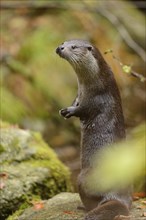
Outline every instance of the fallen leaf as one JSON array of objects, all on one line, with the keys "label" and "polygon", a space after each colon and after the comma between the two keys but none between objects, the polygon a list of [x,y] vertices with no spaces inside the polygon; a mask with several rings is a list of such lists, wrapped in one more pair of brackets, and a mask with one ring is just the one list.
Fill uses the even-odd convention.
[{"label": "fallen leaf", "polygon": [[70,211],[66,211],[68,210],[64,211],[63,210],[64,214],[76,214],[74,212]]},{"label": "fallen leaf", "polygon": [[44,203],[42,202],[38,202],[34,203],[34,206],[33,206],[35,210],[39,210],[44,208]]},{"label": "fallen leaf", "polygon": [[146,205],[146,201],[142,201],[143,204]]},{"label": "fallen leaf", "polygon": [[140,205],[135,208],[140,209],[142,209],[146,207],[144,205]]},{"label": "fallen leaf", "polygon": [[4,188],[5,187],[5,183],[4,182],[0,182],[0,190]]},{"label": "fallen leaf", "polygon": [[133,196],[133,201],[135,201],[139,200],[139,197],[137,196]]},{"label": "fallen leaf", "polygon": [[0,178],[7,179],[8,178],[8,174],[4,172],[2,173],[0,173]]},{"label": "fallen leaf", "polygon": [[146,212],[144,212],[142,216],[146,217]]},{"label": "fallen leaf", "polygon": [[135,194],[134,192],[134,197],[142,198],[146,197],[146,192],[136,192]]}]

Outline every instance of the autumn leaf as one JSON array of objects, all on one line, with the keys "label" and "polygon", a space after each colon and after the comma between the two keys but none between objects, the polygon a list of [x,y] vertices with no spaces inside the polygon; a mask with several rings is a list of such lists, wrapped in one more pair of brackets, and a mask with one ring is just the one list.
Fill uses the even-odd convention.
[{"label": "autumn leaf", "polygon": [[5,183],[4,182],[0,182],[0,190],[1,190],[5,187]]},{"label": "autumn leaf", "polygon": [[146,197],[146,193],[144,192],[135,192],[134,194],[134,198],[135,196],[136,198],[137,199]]},{"label": "autumn leaf", "polygon": [[64,214],[71,214],[69,215],[76,214],[74,212],[70,211],[66,211],[68,210],[64,211]]},{"label": "autumn leaf", "polygon": [[5,179],[6,179],[8,178],[8,174],[4,172],[2,173],[0,173],[0,178]]},{"label": "autumn leaf", "polygon": [[39,210],[44,208],[44,204],[41,200],[41,202],[37,202],[33,204],[35,206],[33,206],[35,210]]}]

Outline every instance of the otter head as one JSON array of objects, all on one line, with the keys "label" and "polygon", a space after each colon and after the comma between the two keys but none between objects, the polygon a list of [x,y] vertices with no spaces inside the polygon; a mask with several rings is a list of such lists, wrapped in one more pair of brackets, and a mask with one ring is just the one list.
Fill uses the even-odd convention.
[{"label": "otter head", "polygon": [[92,46],[93,45],[88,42],[83,40],[69,40],[71,41],[67,41],[62,44],[56,49],[56,53],[61,57],[67,60],[73,67],[76,71],[77,72],[90,72],[97,73],[97,70],[99,70],[98,62],[96,57],[94,55],[96,48]]}]

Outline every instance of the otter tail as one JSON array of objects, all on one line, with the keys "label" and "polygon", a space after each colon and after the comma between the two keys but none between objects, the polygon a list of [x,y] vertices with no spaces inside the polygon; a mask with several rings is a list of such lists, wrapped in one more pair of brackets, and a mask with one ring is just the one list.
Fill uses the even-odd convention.
[{"label": "otter tail", "polygon": [[[128,209],[125,205],[120,202],[115,200],[111,200],[88,212],[85,217],[84,220],[114,220],[118,219],[121,220],[120,215],[127,217],[129,213]],[[126,217],[125,219],[127,219]]]}]

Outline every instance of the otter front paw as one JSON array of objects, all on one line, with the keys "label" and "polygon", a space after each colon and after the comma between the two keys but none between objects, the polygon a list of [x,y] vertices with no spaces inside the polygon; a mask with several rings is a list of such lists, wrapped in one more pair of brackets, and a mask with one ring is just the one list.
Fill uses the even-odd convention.
[{"label": "otter front paw", "polygon": [[69,108],[61,109],[59,112],[59,114],[65,118],[69,118],[74,115],[75,111],[76,108],[74,107],[67,107]]}]

